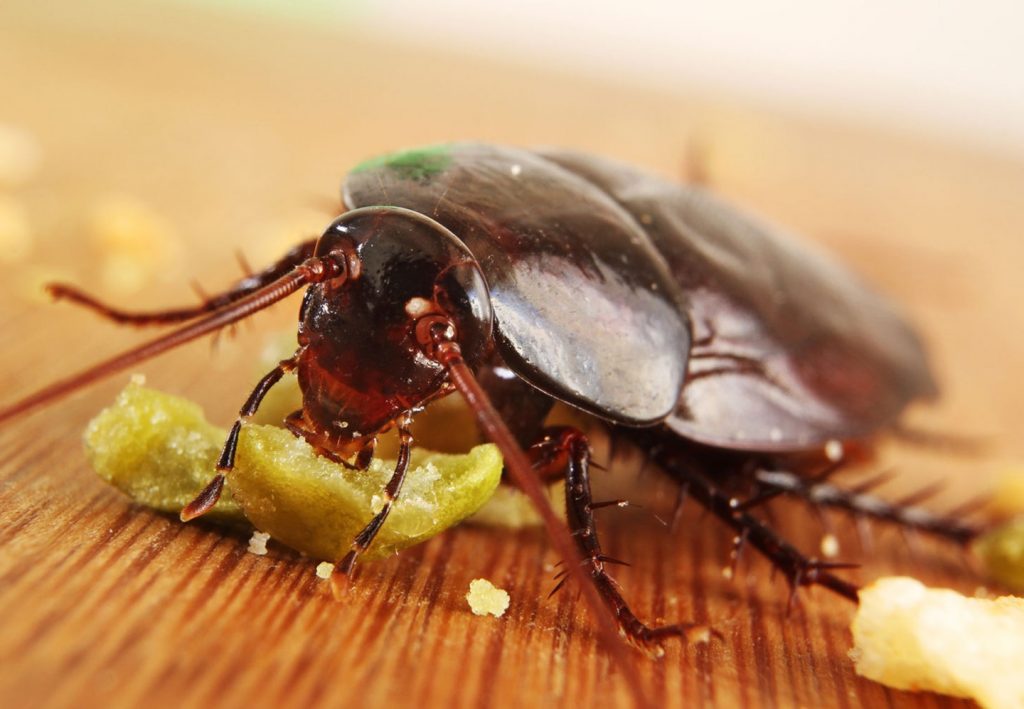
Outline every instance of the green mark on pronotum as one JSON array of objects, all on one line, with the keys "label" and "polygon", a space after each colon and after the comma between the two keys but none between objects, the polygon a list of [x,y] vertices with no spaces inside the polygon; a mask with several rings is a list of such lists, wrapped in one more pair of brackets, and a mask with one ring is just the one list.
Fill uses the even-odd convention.
[{"label": "green mark on pronotum", "polygon": [[386,168],[396,173],[400,178],[418,181],[428,179],[444,171],[450,164],[452,159],[449,145],[439,145],[400,151],[369,159],[356,166],[351,172],[358,173],[379,168]]}]

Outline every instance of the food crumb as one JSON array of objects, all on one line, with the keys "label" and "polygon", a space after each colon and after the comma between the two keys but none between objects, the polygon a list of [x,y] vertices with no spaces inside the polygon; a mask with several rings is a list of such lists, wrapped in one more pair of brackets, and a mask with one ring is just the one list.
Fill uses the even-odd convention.
[{"label": "food crumb", "polygon": [[837,557],[840,550],[839,542],[837,538],[834,534],[828,533],[821,538],[820,546],[820,550],[823,556],[830,559]]},{"label": "food crumb", "polygon": [[316,568],[316,576],[322,579],[329,579],[333,573],[335,566],[332,562],[320,562]]},{"label": "food crumb", "polygon": [[254,531],[248,543],[248,547],[247,551],[256,555],[267,555],[267,550],[266,543],[270,538],[270,534],[258,531]]},{"label": "food crumb", "polygon": [[489,581],[485,579],[476,579],[471,582],[466,598],[474,615],[485,615],[490,614],[496,617],[501,617],[509,607],[510,597],[507,591],[497,588]]},{"label": "food crumb", "polygon": [[929,690],[960,697],[971,697],[984,707],[1024,707],[1024,676],[1019,669],[1024,646],[1024,599],[1008,596],[992,600],[969,598],[950,590],[928,588],[910,577],[882,578],[860,592],[860,605],[852,626],[855,647],[849,652],[858,674],[898,689]]}]

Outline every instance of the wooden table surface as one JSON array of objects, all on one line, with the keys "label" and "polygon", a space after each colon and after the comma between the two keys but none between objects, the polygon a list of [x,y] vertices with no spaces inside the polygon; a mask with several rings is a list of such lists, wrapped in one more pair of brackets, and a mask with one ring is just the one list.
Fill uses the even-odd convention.
[{"label": "wooden table surface", "polygon": [[[51,11],[17,0],[0,7],[0,135],[0,170],[0,204],[28,226],[33,249],[0,248],[0,319],[3,329],[0,401],[7,401],[140,339],[72,308],[46,305],[35,293],[42,279],[62,276],[138,307],[191,302],[191,278],[212,290],[236,277],[235,250],[257,263],[327,223],[341,175],[366,155],[450,138],[568,146],[617,156],[670,176],[683,174],[688,146],[698,144],[707,180],[732,198],[827,245],[904,305],[926,335],[946,394],[940,407],[911,411],[910,421],[936,430],[973,433],[989,441],[985,454],[966,458],[886,443],[879,465],[900,472],[888,494],[943,478],[950,484],[932,505],[949,506],[982,488],[999,468],[1024,457],[1020,372],[1024,363],[1020,269],[1024,254],[1024,163],[881,129],[841,125],[694,95],[667,96],[542,70],[421,51],[337,31],[132,3],[93,3]],[[199,524],[186,525],[138,507],[94,477],[85,463],[79,440],[84,424],[126,380],[120,378],[0,429],[0,706],[411,705],[420,706],[627,705],[620,674],[597,648],[587,614],[571,591],[546,600],[556,561],[541,534],[461,527],[384,563],[363,566],[348,599],[335,603],[308,561],[279,546],[263,557],[248,554],[244,537]],[[670,643],[662,660],[634,659],[651,695],[660,705],[829,706],[949,706],[953,700],[887,690],[855,676],[849,659],[851,606],[819,589],[801,593],[799,606],[787,616],[785,583],[752,557],[727,581],[728,532],[691,508],[674,536],[656,523],[650,508],[603,517],[607,552],[634,564],[615,573],[641,617],[711,622],[724,640],[687,649]],[[227,424],[252,385],[266,333],[291,325],[297,304],[279,306],[215,350],[200,342],[141,367],[153,385],[201,400],[212,420]],[[169,235],[166,264],[138,290],[114,292],[91,234],[99,204],[135,204],[146,225]],[[982,582],[954,551],[923,544],[914,554],[892,531],[878,530],[873,551],[863,554],[846,520],[835,519],[844,557],[865,561],[857,580],[900,572],[970,592]],[[473,617],[463,599],[471,578],[486,577],[510,591],[513,605],[502,619]],[[652,472],[636,479],[639,456],[629,451],[614,465],[656,512],[675,492]],[[802,547],[813,553],[823,530],[801,508],[779,507],[780,526]]]}]

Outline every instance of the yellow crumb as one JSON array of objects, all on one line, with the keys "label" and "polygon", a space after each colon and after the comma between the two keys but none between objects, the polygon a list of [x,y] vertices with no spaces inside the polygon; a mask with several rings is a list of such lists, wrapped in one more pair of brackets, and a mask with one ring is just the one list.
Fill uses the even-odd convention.
[{"label": "yellow crumb", "polygon": [[506,591],[495,587],[491,582],[485,579],[476,579],[471,581],[469,591],[465,596],[474,615],[485,615],[490,614],[496,617],[501,617],[509,607],[510,597]]},{"label": "yellow crumb", "polygon": [[248,547],[247,551],[256,555],[267,555],[267,550],[266,544],[270,538],[270,534],[265,533],[258,531],[254,531],[248,543]]},{"label": "yellow crumb", "polygon": [[882,578],[860,592],[860,605],[852,626],[854,646],[850,653],[858,674],[898,689],[929,690],[960,697],[972,697],[985,707],[1024,707],[1024,674],[1020,670],[1024,661],[1024,599],[1008,596],[993,600],[968,598],[950,590],[928,588],[910,577]]},{"label": "yellow crumb", "polygon": [[324,561],[318,564],[316,568],[316,576],[322,579],[329,579],[333,573],[335,566],[333,563]]}]

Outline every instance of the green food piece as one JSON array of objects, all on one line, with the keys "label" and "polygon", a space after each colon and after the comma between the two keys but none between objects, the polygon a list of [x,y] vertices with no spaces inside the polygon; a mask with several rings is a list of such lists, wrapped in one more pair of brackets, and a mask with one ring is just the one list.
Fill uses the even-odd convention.
[{"label": "green food piece", "polygon": [[974,549],[984,563],[988,574],[995,580],[1016,591],[1024,591],[1024,516],[1016,518],[984,535],[975,542]]},{"label": "green food piece", "polygon": [[[396,462],[376,458],[368,471],[350,471],[317,455],[306,442],[274,426],[243,426],[234,469],[228,477],[225,497],[213,511],[228,519],[241,519],[241,511],[256,527],[281,542],[315,558],[335,561],[346,553],[355,537],[383,504],[383,491]],[[227,431],[207,424],[198,406],[186,400],[148,389],[133,382],[119,396],[116,402],[90,423],[85,440],[96,472],[141,503],[166,511],[177,512],[210,480]],[[402,492],[372,546],[361,559],[382,558],[434,536],[478,510],[498,487],[503,461],[494,444],[479,445],[463,455],[441,454],[415,448]]]},{"label": "green food piece", "polygon": [[421,181],[427,180],[444,171],[451,163],[452,159],[449,146],[445,144],[424,147],[394,152],[366,160],[356,166],[350,173],[357,173],[380,168],[386,168],[396,173],[402,179]]},{"label": "green food piece", "polygon": [[[480,442],[473,414],[460,396],[452,395],[434,401],[416,420],[415,434],[417,443],[428,449],[444,452],[467,451]],[[529,498],[513,486],[501,485],[479,510],[467,520],[473,524],[510,529],[519,529],[543,526],[543,522]],[[302,395],[294,376],[289,375],[276,385],[264,400],[257,414],[250,420],[254,423],[279,424],[285,416],[301,406]],[[288,331],[268,338],[261,354],[258,366],[252,373],[255,379],[294,353],[297,346],[294,332]],[[547,425],[585,425],[585,421],[573,410],[556,405]],[[376,452],[383,457],[397,456],[398,438],[394,430],[379,437]],[[563,482],[557,482],[547,487],[547,494],[556,513],[564,517],[565,495]],[[374,159],[377,164],[384,164],[386,157]]]},{"label": "green food piece", "polygon": [[[105,409],[89,423],[84,436],[84,443],[91,465],[99,476],[141,504],[164,512],[177,513],[208,483],[214,473],[226,432],[206,422],[201,408],[193,402],[146,388],[134,380],[118,396],[113,405]],[[246,524],[245,517],[228,490],[207,516],[212,520]]]},{"label": "green food piece", "polygon": [[[281,429],[255,425],[242,430],[238,452],[240,463],[229,479],[232,491],[254,525],[274,538],[317,559],[338,560],[349,550],[352,540],[384,505],[383,491],[394,470],[395,461],[375,459],[367,471],[349,471],[315,454],[308,444]],[[485,443],[462,455],[437,453],[415,448],[401,493],[370,549],[361,558],[381,558],[428,539],[472,514],[492,496],[501,478],[502,458],[495,445]]]}]

